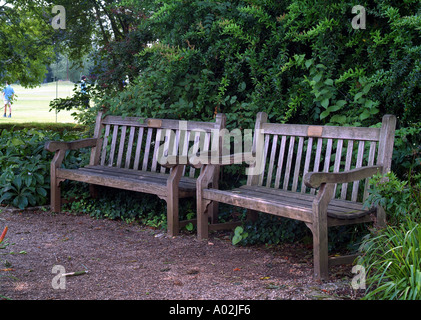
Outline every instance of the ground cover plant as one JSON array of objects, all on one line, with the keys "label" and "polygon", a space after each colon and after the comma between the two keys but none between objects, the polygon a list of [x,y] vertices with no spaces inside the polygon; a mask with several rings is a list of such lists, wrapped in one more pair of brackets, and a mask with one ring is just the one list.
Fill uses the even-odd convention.
[{"label": "ground cover plant", "polygon": [[421,239],[421,225],[409,218],[407,222],[397,226],[389,226],[374,237],[365,240],[362,246],[362,251],[365,255],[359,262],[366,267],[367,277],[367,293],[364,299],[373,300],[421,300],[421,253],[420,249]]},{"label": "ground cover plant", "polygon": [[365,267],[367,278],[367,293],[364,299],[401,300],[419,300],[421,296],[421,252],[420,248],[421,238],[421,174],[411,175],[407,181],[400,181],[392,172],[385,177],[377,176],[372,179],[373,188],[367,201],[368,205],[377,204],[382,205],[388,214],[389,224],[384,230],[376,230],[366,236],[361,245],[361,256],[357,263]]},{"label": "ground cover plant", "polygon": [[[49,140],[64,140],[66,141],[78,139],[83,136],[83,132],[74,132],[65,130],[61,133],[52,131],[46,131],[26,128],[22,130],[9,130],[3,129],[0,133],[0,188],[1,192],[0,201],[0,205],[10,205],[23,209],[29,206],[43,205],[48,203],[49,197],[50,182],[49,177],[50,163],[54,155],[44,149],[45,142]],[[65,165],[70,166],[79,165],[87,159],[83,150],[80,153],[70,152],[66,155]]]}]

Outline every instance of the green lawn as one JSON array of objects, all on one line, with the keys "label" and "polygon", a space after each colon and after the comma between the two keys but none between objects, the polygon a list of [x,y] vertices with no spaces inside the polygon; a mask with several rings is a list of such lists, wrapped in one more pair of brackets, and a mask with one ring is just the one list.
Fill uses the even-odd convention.
[{"label": "green lawn", "polygon": [[[31,89],[26,89],[19,85],[12,85],[15,91],[17,97],[12,106],[12,118],[3,118],[4,106],[2,96],[0,100],[2,106],[0,109],[0,123],[49,122],[74,123],[75,121],[71,115],[72,111],[61,111],[56,114],[54,110],[50,112],[49,102],[56,98],[56,82],[53,83],[43,84],[39,87]],[[59,81],[57,88],[57,97],[62,98],[72,96],[73,92],[74,84],[68,81]],[[7,115],[9,115],[9,110],[7,107]]]}]

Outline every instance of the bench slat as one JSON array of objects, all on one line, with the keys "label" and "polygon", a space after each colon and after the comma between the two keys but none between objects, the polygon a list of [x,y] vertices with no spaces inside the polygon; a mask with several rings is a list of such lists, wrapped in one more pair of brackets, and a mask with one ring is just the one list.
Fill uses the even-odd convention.
[{"label": "bench slat", "polygon": [[[196,131],[194,137],[194,143],[192,153],[196,155],[199,150],[199,146],[201,135],[200,131]],[[194,177],[195,173],[195,168],[191,166],[190,168],[189,175],[190,177]]]},{"label": "bench slat", "polygon": [[304,139],[303,137],[299,137],[299,141],[298,146],[296,161],[294,172],[293,182],[292,187],[292,191],[297,191],[297,189],[299,174],[301,165],[301,161],[303,148]]},{"label": "bench slat", "polygon": [[101,162],[100,160],[101,165],[105,165],[106,155],[108,142],[108,138],[110,133],[110,125],[106,125],[105,128],[105,132],[103,142],[101,157]]},{"label": "bench slat", "polygon": [[118,130],[119,126],[118,125],[114,125],[113,130],[113,134],[111,143],[111,147],[109,157],[109,166],[113,166],[114,162],[114,157],[116,146],[117,141],[118,137]]},{"label": "bench slat", "polygon": [[279,155],[277,168],[275,182],[275,188],[278,189],[280,185],[281,176],[284,159],[284,155],[286,142],[286,136],[282,136],[281,141],[280,151]]},{"label": "bench slat", "polygon": [[125,168],[130,168],[132,154],[133,144],[134,143],[135,127],[130,127],[129,141],[128,144],[125,163]]},{"label": "bench slat", "polygon": [[[376,142],[372,142],[371,141],[370,146],[368,161],[368,166],[373,166],[374,164],[376,148],[377,143]],[[367,199],[368,195],[369,181],[368,177],[365,182],[364,192],[363,197],[363,201]]]},{"label": "bench slat", "polygon": [[[339,172],[341,161],[342,156],[343,140],[341,139],[340,138],[337,142],[336,152],[335,156],[334,167],[333,172]],[[334,192],[335,195],[336,193],[337,185],[335,185]]]},{"label": "bench slat", "polygon": [[152,128],[148,128],[146,143],[144,151],[144,155],[142,169],[144,171],[148,170],[147,169],[149,158],[149,156],[151,144],[153,130]]},{"label": "bench slat", "polygon": [[[165,132],[164,136],[165,138],[163,151],[164,155],[166,154],[170,154],[170,151],[171,143],[174,143],[173,135],[171,134],[172,132],[171,130],[167,129]],[[163,166],[161,166],[160,172],[163,173],[167,172],[166,171],[166,168]],[[159,163],[159,158],[158,161]]]},{"label": "bench slat", "polygon": [[[179,130],[181,126],[188,130],[198,131],[197,130],[211,131],[215,129],[215,122],[188,121],[181,120],[165,119],[142,118],[132,117],[127,117],[123,118],[119,116],[107,116],[102,120],[102,124],[107,125],[117,125],[122,126],[124,125],[130,127],[157,128],[166,129]],[[179,123],[182,122],[182,124]]]},{"label": "bench slat", "polygon": [[[380,128],[347,127],[328,126],[320,126],[321,130],[321,134],[314,135],[312,136],[325,139],[342,139],[346,140],[349,139],[353,140],[374,141],[379,141],[380,137]],[[267,123],[263,123],[262,128],[265,134],[275,134],[280,135],[309,137],[309,128],[314,126],[305,125],[287,124]]]},{"label": "bench slat", "polygon": [[291,164],[293,156],[294,150],[295,141],[295,137],[293,136],[291,136],[289,142],[289,146],[287,159],[286,168],[285,172],[284,179],[283,189],[286,190],[288,187],[290,172],[291,168]]},{"label": "bench slat", "polygon": [[122,126],[121,129],[121,133],[119,147],[117,159],[117,163],[116,165],[117,167],[121,167],[123,154],[124,150],[125,142],[127,127],[128,126]]},{"label": "bench slat", "polygon": [[[305,162],[303,172],[303,176],[305,176],[305,174],[309,172],[309,168],[312,151],[313,142],[313,138],[311,136],[308,140],[307,145],[307,149],[305,158]],[[305,193],[306,191],[306,187],[303,178],[302,182],[301,191],[301,193]]]},{"label": "bench slat", "polygon": [[264,173],[265,175],[266,161],[268,152],[269,144],[269,140],[270,136],[268,135],[266,135],[264,141],[264,154],[263,158],[264,160],[262,166],[263,164],[263,168],[262,171],[259,175],[258,185],[260,186],[263,185]]},{"label": "bench slat", "polygon": [[[359,141],[358,149],[356,166],[354,167],[358,168],[362,167],[362,163],[363,159],[365,142],[363,141]],[[359,188],[359,181],[355,181],[354,183],[353,181],[353,186],[351,200],[353,201],[357,201],[358,194]]]},{"label": "bench slat", "polygon": [[162,131],[162,129],[157,129],[156,135],[155,138],[154,148],[152,161],[151,170],[152,172],[156,172],[157,171],[158,153],[161,137]]},{"label": "bench slat", "polygon": [[[352,140],[348,140],[347,150],[346,155],[346,159],[345,164],[344,171],[349,171],[351,166],[352,155],[353,151],[353,147],[354,141]],[[346,199],[348,186],[348,182],[347,184],[342,184],[341,195],[341,199]]]},{"label": "bench slat", "polygon": [[[181,132],[180,135],[180,142],[182,146],[181,156],[187,156],[188,154],[189,143],[190,137],[191,132],[183,130],[181,135]],[[183,168],[182,176],[185,176],[186,172],[186,167]]]},{"label": "bench slat", "polygon": [[[319,172],[320,161],[321,157],[322,148],[323,140],[320,138],[318,138],[317,143],[317,145],[315,157],[313,169],[313,172]],[[315,194],[315,190],[313,187],[311,190],[311,194]]]},{"label": "bench slat", "polygon": [[278,135],[274,135],[272,142],[272,146],[270,154],[270,158],[268,172],[267,176],[266,187],[271,187],[272,182],[272,178],[274,165],[274,161],[277,149],[277,147]]}]

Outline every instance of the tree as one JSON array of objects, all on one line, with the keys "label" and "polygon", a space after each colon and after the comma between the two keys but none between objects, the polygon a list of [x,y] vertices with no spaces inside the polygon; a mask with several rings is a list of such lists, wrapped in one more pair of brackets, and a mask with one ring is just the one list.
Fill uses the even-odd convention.
[{"label": "tree", "polygon": [[42,82],[47,71],[46,66],[54,55],[52,39],[53,29],[49,23],[49,16],[40,5],[40,1],[14,0],[1,3],[0,10],[0,44],[1,48],[0,53],[0,81],[5,81],[14,82],[19,80],[22,85],[27,86],[35,86]]}]

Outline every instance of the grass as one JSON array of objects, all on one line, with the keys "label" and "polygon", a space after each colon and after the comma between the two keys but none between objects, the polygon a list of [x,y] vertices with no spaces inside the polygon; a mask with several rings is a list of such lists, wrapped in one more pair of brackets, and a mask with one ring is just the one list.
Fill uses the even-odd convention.
[{"label": "grass", "polygon": [[[71,115],[72,111],[60,111],[57,115],[54,110],[50,112],[50,108],[49,105],[50,101],[56,98],[56,93],[58,98],[63,98],[71,96],[73,93],[74,84],[69,81],[59,81],[58,84],[56,82],[52,83],[44,84],[36,88],[28,89],[18,85],[12,85],[17,96],[12,106],[12,118],[5,118],[2,116],[4,112],[4,105],[1,101],[2,106],[0,109],[0,125],[8,123],[75,123],[75,121]],[[7,107],[7,115],[9,115],[9,111]]]}]

